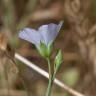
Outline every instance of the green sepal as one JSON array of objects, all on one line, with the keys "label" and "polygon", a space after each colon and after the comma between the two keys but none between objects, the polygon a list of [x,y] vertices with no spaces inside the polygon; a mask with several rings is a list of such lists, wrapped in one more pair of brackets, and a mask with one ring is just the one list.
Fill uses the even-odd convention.
[{"label": "green sepal", "polygon": [[49,58],[51,54],[52,50],[53,46],[52,48],[52,43],[49,43],[47,47],[43,42],[40,42],[40,46],[41,47],[37,48],[41,56],[45,58]]},{"label": "green sepal", "polygon": [[49,43],[47,49],[47,55],[49,58],[52,52],[53,47],[53,43]]},{"label": "green sepal", "polygon": [[40,44],[39,48],[37,48],[39,52],[42,57],[45,57],[47,48],[45,44],[42,42],[40,42]]}]

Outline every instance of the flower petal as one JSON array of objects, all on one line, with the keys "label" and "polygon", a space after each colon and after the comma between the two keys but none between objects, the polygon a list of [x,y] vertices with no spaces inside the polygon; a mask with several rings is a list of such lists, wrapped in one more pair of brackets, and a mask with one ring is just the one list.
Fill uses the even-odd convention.
[{"label": "flower petal", "polygon": [[53,23],[46,25],[41,25],[43,26],[39,27],[39,31],[41,34],[43,38],[45,43],[46,43],[47,46],[49,42],[53,42],[57,36],[63,23],[63,21],[62,21],[57,25],[58,24],[53,24]]},{"label": "flower petal", "polygon": [[48,42],[48,38],[47,40],[48,36],[48,32],[49,34],[48,29],[48,25],[44,25],[40,26],[38,30],[42,36],[43,40],[43,44],[44,42],[47,46]]},{"label": "flower petal", "polygon": [[37,48],[39,46],[40,42],[41,40],[42,42],[42,40],[41,36],[39,32],[33,29],[28,28],[24,28],[21,32],[20,30],[19,36],[20,38],[28,41],[31,43],[33,43]]},{"label": "flower petal", "polygon": [[48,35],[49,33],[48,41],[53,42],[57,36],[59,32],[57,29],[58,27],[58,25],[52,23],[48,25],[49,32]]},{"label": "flower petal", "polygon": [[48,40],[48,41],[53,42],[57,36],[63,24],[63,21],[59,21],[61,22],[57,25],[58,24],[52,24],[54,23],[49,24],[48,27],[49,32],[48,35],[49,33]]}]

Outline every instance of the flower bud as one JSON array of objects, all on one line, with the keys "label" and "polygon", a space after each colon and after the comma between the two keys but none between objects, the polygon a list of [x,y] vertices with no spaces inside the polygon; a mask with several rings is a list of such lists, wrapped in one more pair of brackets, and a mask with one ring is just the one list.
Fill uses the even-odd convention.
[{"label": "flower bud", "polygon": [[59,50],[55,58],[54,65],[55,63],[54,67],[55,65],[54,69],[55,71],[59,71],[58,70],[63,61],[63,56],[61,50]]}]

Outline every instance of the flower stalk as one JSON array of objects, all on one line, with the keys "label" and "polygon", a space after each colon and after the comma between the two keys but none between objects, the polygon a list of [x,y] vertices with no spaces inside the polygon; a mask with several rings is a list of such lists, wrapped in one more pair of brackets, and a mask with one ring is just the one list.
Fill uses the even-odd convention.
[{"label": "flower stalk", "polygon": [[[50,58],[47,58],[48,65],[49,73],[49,81],[47,89],[46,94],[45,96],[51,96],[52,86],[57,72],[59,67],[60,67],[60,66],[62,62],[61,50],[60,49],[55,59],[55,63],[57,63],[59,66],[55,68],[54,72],[52,73],[51,69],[51,65]],[[55,66],[55,64],[53,65]],[[58,62],[56,62],[56,61],[57,61]]]},{"label": "flower stalk", "polygon": [[52,78],[51,65],[50,60],[51,59],[47,58],[48,65],[49,73],[49,81],[47,89],[46,94],[45,96],[50,96],[51,95],[52,83]]}]

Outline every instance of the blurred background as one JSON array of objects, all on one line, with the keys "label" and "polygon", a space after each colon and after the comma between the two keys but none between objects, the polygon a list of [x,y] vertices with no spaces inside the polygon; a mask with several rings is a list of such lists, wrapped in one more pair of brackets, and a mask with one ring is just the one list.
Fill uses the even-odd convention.
[{"label": "blurred background", "polygon": [[[40,56],[33,45],[25,41],[18,38],[18,34],[20,30],[26,27],[35,28],[37,28],[43,24],[53,23],[57,23],[57,25],[60,20],[64,20],[64,25],[63,25],[59,35],[56,40],[54,44],[54,50],[61,48],[63,53],[64,61],[56,77],[69,86],[77,91],[78,91],[87,95],[88,96],[96,96],[96,0],[0,0],[0,34],[3,33],[8,37],[7,41],[5,36],[0,36],[0,47],[3,46],[7,45],[8,40],[12,48],[17,52],[28,59],[29,60],[33,62],[38,66],[47,71],[47,62],[43,59]],[[47,87],[48,81],[47,79],[28,67],[20,62],[21,61],[16,61],[19,70],[19,74],[17,74],[12,71],[11,70],[15,67],[9,63],[13,63],[5,56],[1,55],[0,58],[0,86],[0,96],[45,96],[44,95]],[[52,92],[52,96],[72,96],[72,95],[68,93],[63,89],[59,87],[54,84]],[[6,74],[2,74],[5,72],[4,69],[7,65],[9,79],[7,81],[6,79]],[[6,87],[7,89],[10,87],[10,95],[6,94]],[[53,51],[52,59],[54,59],[54,57],[56,53],[54,52]],[[12,53],[13,53],[10,49],[6,51],[10,51]],[[14,58],[15,57],[11,54],[12,58]],[[1,51],[0,54],[4,54]],[[10,80],[11,80],[11,82],[7,82]]]}]

